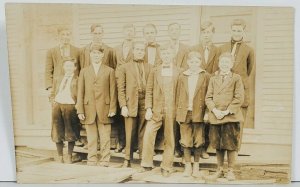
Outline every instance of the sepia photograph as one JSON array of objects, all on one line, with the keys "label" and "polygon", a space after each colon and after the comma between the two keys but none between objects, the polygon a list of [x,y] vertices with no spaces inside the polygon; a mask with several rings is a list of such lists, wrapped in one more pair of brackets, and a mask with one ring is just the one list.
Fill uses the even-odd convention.
[{"label": "sepia photograph", "polygon": [[15,148],[17,183],[173,183],[226,184],[274,184],[291,183],[291,173],[294,94],[294,12],[293,7],[247,6],[157,5],[86,4],[6,3],[6,25]]}]

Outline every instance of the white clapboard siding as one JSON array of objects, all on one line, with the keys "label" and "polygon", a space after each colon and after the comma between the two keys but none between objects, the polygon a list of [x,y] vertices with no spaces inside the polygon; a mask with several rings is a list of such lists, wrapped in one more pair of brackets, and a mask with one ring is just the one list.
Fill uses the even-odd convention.
[{"label": "white clapboard siding", "polygon": [[[181,41],[191,45],[198,42],[199,34],[196,34],[199,29],[200,15],[200,7],[188,6],[149,6],[127,5],[117,6],[119,7],[108,5],[74,5],[74,10],[77,14],[74,21],[77,35],[76,36],[78,45],[82,47],[89,43],[91,41],[90,26],[95,23],[103,24],[104,30],[104,37],[103,39],[105,43],[112,47],[119,45],[122,42],[123,38],[122,28],[125,23],[133,23],[136,28],[136,40],[143,40],[142,28],[148,23],[152,23],[156,25],[158,31],[157,40],[160,44],[168,41],[167,28],[170,23],[175,22],[181,24]],[[199,21],[195,21],[196,18]]]},{"label": "white clapboard siding", "polygon": [[258,123],[260,128],[275,130],[276,129],[289,131],[292,127],[293,111],[293,94],[294,60],[293,55],[294,51],[294,34],[293,36],[294,14],[293,9],[289,8],[259,8],[260,21],[258,29],[261,34],[260,39],[257,44],[259,47],[260,52],[257,57],[257,76],[256,83],[259,88],[256,94],[257,101],[256,104],[258,114],[255,122]]},{"label": "white clapboard siding", "polygon": [[26,63],[22,63],[23,53],[23,37],[20,31],[22,28],[22,8],[20,5],[14,6],[6,5],[6,11],[7,27],[6,25],[7,32],[8,48],[9,58],[8,56],[9,64],[10,78],[12,99],[13,121],[15,128],[23,125],[27,121],[28,117],[25,111],[27,107],[26,91],[26,80],[23,78],[26,77]]}]

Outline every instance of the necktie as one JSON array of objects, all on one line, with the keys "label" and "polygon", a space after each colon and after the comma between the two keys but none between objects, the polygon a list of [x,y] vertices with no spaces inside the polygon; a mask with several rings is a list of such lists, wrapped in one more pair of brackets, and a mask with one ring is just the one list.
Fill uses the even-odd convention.
[{"label": "necktie", "polygon": [[68,81],[70,77],[68,77],[70,76],[66,77],[62,87],[60,91],[61,92],[65,89]]},{"label": "necktie", "polygon": [[205,62],[206,63],[208,63],[209,50],[207,46],[205,46],[204,54]]},{"label": "necktie", "polygon": [[151,47],[155,48],[156,47],[156,43],[154,42],[152,43],[147,43],[149,44],[146,46]]}]

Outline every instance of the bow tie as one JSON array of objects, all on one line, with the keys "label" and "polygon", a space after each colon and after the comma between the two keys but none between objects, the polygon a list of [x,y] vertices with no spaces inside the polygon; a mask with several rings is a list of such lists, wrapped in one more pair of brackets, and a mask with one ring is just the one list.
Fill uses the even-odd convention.
[{"label": "bow tie", "polygon": [[145,61],[141,59],[134,59],[133,61],[137,63],[143,63]]},{"label": "bow tie", "polygon": [[162,66],[162,68],[171,68],[171,66],[169,65],[165,65],[167,66]]}]

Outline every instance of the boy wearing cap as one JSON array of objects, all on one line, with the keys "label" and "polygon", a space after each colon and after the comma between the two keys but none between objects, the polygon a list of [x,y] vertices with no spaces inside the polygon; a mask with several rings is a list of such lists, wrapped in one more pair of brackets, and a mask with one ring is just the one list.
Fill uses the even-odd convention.
[{"label": "boy wearing cap", "polygon": [[208,118],[210,123],[210,141],[212,148],[216,149],[217,161],[218,168],[216,173],[207,177],[206,180],[216,180],[217,178],[224,177],[224,169],[223,171],[225,153],[227,152],[228,168],[228,172],[226,178],[229,180],[235,180],[235,176],[233,172],[237,152],[239,147],[240,135],[240,122],[243,121],[243,116],[241,110],[241,106],[244,100],[244,86],[240,75],[231,72],[231,68],[233,67],[233,60],[231,54],[227,52],[224,53],[219,56],[219,69],[210,80],[205,100],[207,106],[209,110]]},{"label": "boy wearing cap", "polygon": [[102,25],[100,24],[92,24],[90,28],[90,32],[92,39],[91,43],[81,49],[80,58],[81,68],[88,67],[90,64],[90,52],[92,47],[93,49],[93,45],[97,45],[96,46],[100,45],[103,50],[103,56],[102,63],[114,69],[116,68],[116,60],[115,58],[113,49],[104,43],[103,43],[102,39],[104,34],[104,30]]},{"label": "boy wearing cap", "polygon": [[153,154],[156,136],[159,129],[163,126],[164,130],[164,148],[163,157],[161,165],[162,170],[161,171],[163,176],[169,176],[172,171],[174,157],[175,139],[174,135],[175,117],[175,103],[177,82],[179,74],[181,70],[174,65],[174,50],[165,45],[160,48],[160,56],[162,60],[162,64],[151,70],[147,83],[146,92],[146,105],[145,103],[146,113],[145,117],[147,121],[146,129],[144,135],[142,161],[141,165],[145,171],[151,170],[153,166]]},{"label": "boy wearing cap", "polygon": [[78,76],[74,73],[77,69],[75,59],[66,58],[63,63],[64,75],[59,76],[54,79],[53,83],[53,87],[51,95],[52,107],[52,126],[51,135],[52,139],[56,144],[59,160],[62,163],[64,163],[63,152],[64,141],[68,141],[68,154],[66,163],[71,164],[72,162],[72,155],[75,143],[75,142],[79,137],[79,127],[80,123],[76,113],[75,105],[77,100],[77,86]]},{"label": "boy wearing cap", "polygon": [[137,134],[138,138],[138,147],[141,159],[142,151],[143,139],[145,128],[146,123],[145,116],[145,99],[146,85],[151,68],[150,64],[144,62],[145,48],[145,44],[142,42],[134,42],[133,51],[133,60],[121,66],[120,65],[118,76],[118,97],[119,103],[121,110],[121,114],[124,118],[125,122],[126,146],[125,144],[125,158],[124,162],[123,167],[131,167],[131,163],[130,163],[133,158],[134,138]]},{"label": "boy wearing cap", "polygon": [[[110,159],[110,146],[111,124],[116,113],[117,101],[117,96],[114,70],[104,64],[103,60],[104,54],[104,49],[98,45],[93,45],[90,52],[90,65],[82,70],[80,73],[78,84],[78,92],[77,113],[81,123],[85,125],[87,134],[88,144],[88,165],[97,165],[97,161],[99,166],[108,167]],[[97,158],[98,136],[100,140],[100,152],[101,156],[99,162]]]},{"label": "boy wearing cap", "polygon": [[[186,178],[190,176],[199,177],[200,175],[199,168],[199,164],[201,149],[205,142],[204,133],[204,121],[203,121],[205,110],[205,96],[209,80],[209,75],[206,71],[201,68],[202,58],[201,54],[193,51],[188,53],[187,60],[187,64],[189,67],[187,70],[180,74],[178,82],[177,92],[176,111],[176,120],[180,125],[180,131],[181,137],[180,142],[181,146],[182,144],[185,163],[185,169],[183,174]],[[194,163],[192,169],[191,158],[191,153],[192,149],[194,152]]]}]

